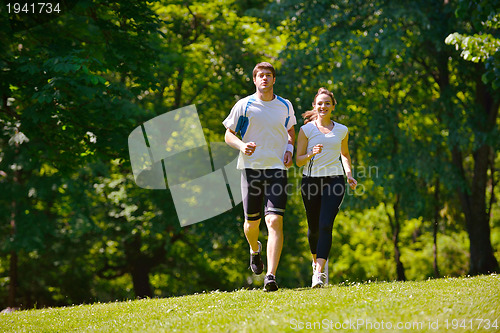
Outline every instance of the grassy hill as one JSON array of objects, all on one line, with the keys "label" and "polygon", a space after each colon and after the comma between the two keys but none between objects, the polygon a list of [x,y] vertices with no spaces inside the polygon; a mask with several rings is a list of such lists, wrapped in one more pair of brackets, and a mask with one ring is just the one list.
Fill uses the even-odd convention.
[{"label": "grassy hill", "polygon": [[214,292],[162,299],[150,299],[111,303],[31,310],[0,314],[0,331],[9,332],[201,332],[331,332],[500,332],[500,275],[490,275],[464,278],[448,278],[416,282],[401,282],[345,283],[320,289],[282,289],[274,293],[265,293],[261,290],[240,290],[232,292]]}]

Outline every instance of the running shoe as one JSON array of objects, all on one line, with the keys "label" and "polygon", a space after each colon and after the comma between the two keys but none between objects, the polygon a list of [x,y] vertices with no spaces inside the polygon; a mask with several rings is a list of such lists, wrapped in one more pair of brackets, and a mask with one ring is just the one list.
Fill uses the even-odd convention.
[{"label": "running shoe", "polygon": [[312,279],[312,283],[311,287],[314,288],[321,288],[325,284],[326,278],[326,274],[322,272],[315,271],[313,274]]},{"label": "running shoe", "polygon": [[275,279],[275,276],[271,274],[267,274],[264,280],[264,291],[268,292],[272,291],[276,291],[278,290],[278,286]]},{"label": "running shoe", "polygon": [[258,275],[262,273],[264,267],[261,256],[262,245],[261,244],[259,240],[258,242],[258,246],[259,248],[257,253],[251,253],[250,258],[250,267],[252,271],[252,272]]}]

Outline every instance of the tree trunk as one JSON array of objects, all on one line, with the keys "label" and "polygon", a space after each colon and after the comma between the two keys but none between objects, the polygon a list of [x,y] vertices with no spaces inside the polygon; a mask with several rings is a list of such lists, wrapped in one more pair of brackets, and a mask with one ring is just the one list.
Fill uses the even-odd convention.
[{"label": "tree trunk", "polygon": [[[456,143],[451,149],[452,157],[452,163],[455,167],[462,184],[458,186],[457,190],[465,220],[470,243],[470,254],[469,275],[486,274],[499,271],[498,263],[495,257],[491,243],[489,217],[487,210],[486,196],[489,161],[490,153],[495,150],[487,142],[486,138],[491,135],[496,126],[500,102],[492,96],[480,78],[483,70],[479,64],[476,68],[475,106],[470,107],[470,112],[475,112],[469,125],[474,132],[475,148],[472,153],[474,160],[473,174],[468,177],[463,164],[465,156]],[[440,78],[438,82],[442,96],[452,96],[451,88],[449,82],[449,72],[445,53],[441,55],[438,67]],[[445,103],[445,109],[450,119],[456,118],[456,114],[451,106],[451,103]],[[449,127],[450,133],[457,133],[457,128]]]},{"label": "tree trunk", "polygon": [[12,308],[17,306],[16,301],[16,294],[18,282],[18,257],[16,252],[15,251],[11,251],[10,255],[9,280],[9,286],[8,299],[7,306]]},{"label": "tree trunk", "polygon": [[439,202],[439,192],[440,182],[438,177],[436,180],[434,198],[435,210],[434,214],[433,233],[433,261],[434,277],[439,279],[440,275],[438,263],[438,256],[437,237],[439,226],[439,211],[440,207]]},{"label": "tree trunk", "polygon": [[183,78],[185,69],[184,68],[184,63],[183,66],[178,68],[178,76],[176,81],[176,85],[174,93],[174,107],[176,108],[180,108],[182,100],[182,92]]},{"label": "tree trunk", "polygon": [[469,201],[470,205],[470,214],[466,220],[466,224],[470,242],[470,261],[469,274],[473,275],[482,274],[486,274],[498,271],[498,263],[495,257],[491,243],[489,217],[486,208],[487,170],[489,166],[489,159],[490,149],[486,144],[475,151],[474,156],[475,163],[474,168],[474,175],[471,187],[471,197]]},{"label": "tree trunk", "polygon": [[401,256],[399,246],[399,237],[400,225],[399,220],[395,215],[395,224],[396,226],[393,232],[393,240],[395,256],[397,279],[399,281],[406,281],[405,271],[403,263],[401,261]]},{"label": "tree trunk", "polygon": [[[399,246],[399,242],[400,222],[398,214],[399,214],[398,208],[400,197],[399,193],[396,196],[396,201],[393,206],[394,210],[394,219],[390,213],[386,210],[390,225],[392,234],[392,238],[394,249],[394,257],[396,266],[397,280],[400,281],[406,281],[405,271],[403,263],[401,261],[401,254]],[[387,209],[387,203],[386,206]]]},{"label": "tree trunk", "polygon": [[[10,307],[16,307],[16,297],[18,282],[18,256],[16,250],[10,250],[9,275],[9,285],[7,305]],[[11,209],[12,209],[10,218],[11,234],[11,239],[14,240],[16,236],[16,202],[12,201],[11,205]],[[16,182],[18,181],[18,175],[16,171],[13,181]]]},{"label": "tree trunk", "polygon": [[149,273],[152,267],[151,260],[141,252],[141,247],[142,241],[140,235],[135,235],[131,240],[125,243],[125,253],[127,260],[130,264],[129,267],[129,271],[132,276],[133,285],[135,296],[139,298],[153,297],[149,279]]},{"label": "tree trunk", "polygon": [[[483,143],[473,152],[474,162],[474,172],[471,187],[471,196],[469,200],[470,206],[468,210],[471,213],[466,218],[466,224],[470,242],[470,261],[469,274],[473,275],[482,274],[486,274],[499,271],[499,266],[494,254],[493,248],[491,244],[490,227],[489,223],[490,221],[487,206],[486,194],[488,181],[488,172],[490,157],[494,152],[494,148],[487,143]],[[480,74],[476,79],[476,103],[481,106],[477,112],[477,141],[481,140],[491,134],[495,129],[500,106],[500,102],[498,98],[494,98],[482,81]],[[483,72],[478,66],[478,73]]]},{"label": "tree trunk", "polygon": [[[473,182],[470,186],[470,195],[465,188],[460,188],[458,192],[466,223],[466,229],[468,233],[470,244],[470,254],[469,275],[487,274],[493,272],[498,272],[498,263],[493,253],[493,249],[491,244],[489,218],[486,209],[486,197],[485,197],[487,173],[488,161],[484,159],[484,155],[488,155],[488,147],[484,146],[475,151],[474,156],[475,161]],[[454,164],[458,167],[463,178],[465,178],[462,165],[461,153],[455,148],[452,153]]]},{"label": "tree trunk", "polygon": [[149,277],[149,273],[150,269],[149,265],[146,260],[142,260],[138,259],[134,264],[131,271],[133,283],[134,291],[136,297],[141,298],[153,297],[153,295],[150,284]]}]

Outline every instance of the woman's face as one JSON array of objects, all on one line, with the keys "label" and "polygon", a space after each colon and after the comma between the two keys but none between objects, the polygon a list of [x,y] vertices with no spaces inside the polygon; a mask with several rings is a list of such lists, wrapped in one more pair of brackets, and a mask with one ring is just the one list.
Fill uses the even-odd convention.
[{"label": "woman's face", "polygon": [[318,95],[313,106],[316,111],[317,112],[319,117],[330,117],[331,112],[333,111],[335,106],[330,96],[325,94],[322,94]]}]

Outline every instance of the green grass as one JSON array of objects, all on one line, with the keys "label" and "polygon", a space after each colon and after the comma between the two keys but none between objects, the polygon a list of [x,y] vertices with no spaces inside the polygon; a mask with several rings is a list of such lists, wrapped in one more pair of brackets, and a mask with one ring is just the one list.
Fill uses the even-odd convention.
[{"label": "green grass", "polygon": [[[265,293],[261,290],[241,290],[233,292],[214,292],[162,299],[150,299],[122,302],[20,311],[0,315],[0,331],[11,332],[87,332],[91,331],[108,332],[315,332],[367,332],[500,332],[500,275],[490,275],[467,278],[448,278],[416,282],[345,283],[320,289],[283,289],[273,293]],[[402,329],[397,329],[396,325],[402,325]],[[496,322],[496,327],[491,327]]]}]

